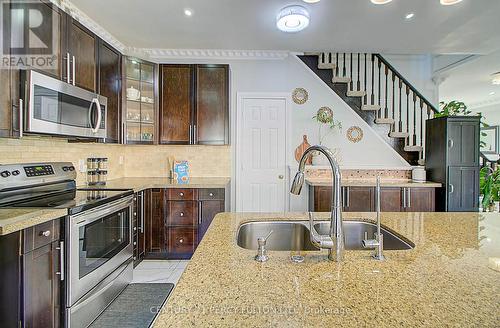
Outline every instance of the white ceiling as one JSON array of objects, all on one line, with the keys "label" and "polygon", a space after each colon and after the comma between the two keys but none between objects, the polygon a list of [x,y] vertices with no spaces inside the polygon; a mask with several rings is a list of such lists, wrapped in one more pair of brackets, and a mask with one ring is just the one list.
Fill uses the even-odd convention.
[{"label": "white ceiling", "polygon": [[[500,50],[489,55],[484,56],[480,56],[473,60],[467,62],[444,73],[444,82],[441,83],[439,89],[440,100],[447,102],[454,100],[462,101],[472,108],[487,106],[495,104],[500,104],[500,85],[493,85],[491,82],[491,73],[500,72]],[[491,91],[495,94],[490,95]]]},{"label": "white ceiling", "polygon": [[[80,9],[127,46],[143,48],[194,49],[282,50],[299,51],[325,50],[358,51],[405,54],[428,53],[489,53],[500,48],[499,18],[500,0],[464,0],[455,6],[441,6],[438,0],[397,0],[385,5],[374,5],[368,0],[323,0],[315,5],[296,0],[127,0],[70,0]],[[311,24],[305,31],[294,34],[281,33],[275,26],[275,19],[279,9],[290,4],[301,4],[310,10]],[[416,12],[413,20],[405,22],[404,17],[409,12]],[[184,8],[191,8],[194,12],[193,17],[185,17]]]}]

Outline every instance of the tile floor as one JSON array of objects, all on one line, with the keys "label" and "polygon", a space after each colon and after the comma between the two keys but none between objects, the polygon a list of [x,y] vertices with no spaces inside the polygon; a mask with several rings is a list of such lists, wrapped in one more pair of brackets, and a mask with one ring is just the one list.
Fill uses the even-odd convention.
[{"label": "tile floor", "polygon": [[189,262],[188,260],[144,260],[133,270],[133,283],[172,283],[177,284],[177,283]]}]

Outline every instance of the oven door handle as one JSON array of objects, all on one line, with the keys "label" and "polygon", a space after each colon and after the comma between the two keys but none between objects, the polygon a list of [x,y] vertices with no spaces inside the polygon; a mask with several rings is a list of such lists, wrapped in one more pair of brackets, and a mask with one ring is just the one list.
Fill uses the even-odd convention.
[{"label": "oven door handle", "polygon": [[87,210],[69,217],[73,225],[79,226],[91,223],[95,221],[103,218],[103,217],[116,212],[129,208],[133,205],[133,196],[131,195],[127,197],[93,209]]}]

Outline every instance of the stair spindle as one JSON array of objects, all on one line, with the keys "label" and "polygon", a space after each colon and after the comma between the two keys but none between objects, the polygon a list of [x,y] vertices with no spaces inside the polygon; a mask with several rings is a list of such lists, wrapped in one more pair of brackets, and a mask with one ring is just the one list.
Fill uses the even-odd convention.
[{"label": "stair spindle", "polygon": [[360,81],[360,53],[358,53],[357,56],[357,90],[359,91],[361,86]]},{"label": "stair spindle", "polygon": [[402,118],[402,83],[401,79],[398,79],[399,83],[399,120],[398,132],[402,132],[403,130],[402,123],[403,125]]},{"label": "stair spindle", "polygon": [[341,76],[345,77],[346,75],[346,53],[343,53],[343,75]]},{"label": "stair spindle", "polygon": [[368,94],[367,89],[367,55],[368,54],[364,53],[364,89],[365,93],[364,100],[364,104],[365,104],[369,103],[367,101]]},{"label": "stair spindle", "polygon": [[335,55],[335,58],[336,62],[335,60],[336,65],[335,70],[335,76],[338,76],[339,72],[339,67],[338,69],[339,65],[338,56],[338,51]]},{"label": "stair spindle", "polygon": [[[410,89],[408,85],[406,85],[406,107],[407,111],[406,116],[406,131],[408,134],[409,136],[409,121],[410,117],[409,110],[410,106],[409,105],[409,97]],[[409,143],[409,140],[408,141]]]},{"label": "stair spindle", "polygon": [[413,93],[413,141],[412,145],[417,145],[416,126],[416,102],[417,102],[416,98],[417,98],[415,93]]},{"label": "stair spindle", "polygon": [[395,75],[393,71],[392,73],[392,118],[394,119],[394,123],[392,128],[391,131],[395,131],[395,95],[396,95],[395,90]]},{"label": "stair spindle", "polygon": [[388,68],[389,67],[385,66],[385,111],[384,109],[385,118],[388,118],[389,114],[388,105]]},{"label": "stair spindle", "polygon": [[375,100],[374,89],[375,88],[374,83],[374,65],[375,57],[372,53],[371,60],[371,103],[369,104],[373,105],[375,104]]},{"label": "stair spindle", "polygon": [[378,62],[378,106],[380,106],[380,110],[378,112],[378,116],[380,119],[382,115],[381,104],[381,63],[379,59]]},{"label": "stair spindle", "polygon": [[424,145],[423,144],[423,111],[423,101],[424,100],[420,99],[420,146]]},{"label": "stair spindle", "polygon": [[353,60],[352,55],[354,54],[350,53],[350,79],[351,77],[350,86],[350,90],[354,90],[353,87],[354,87],[353,70]]}]

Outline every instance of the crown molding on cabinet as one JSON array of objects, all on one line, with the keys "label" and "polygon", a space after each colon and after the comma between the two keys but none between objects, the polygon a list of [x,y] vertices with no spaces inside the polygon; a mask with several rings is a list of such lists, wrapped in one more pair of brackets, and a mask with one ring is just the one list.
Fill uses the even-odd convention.
[{"label": "crown molding on cabinet", "polygon": [[128,47],[127,51],[131,53],[143,54],[150,60],[161,63],[167,60],[180,59],[208,59],[259,60],[278,60],[286,58],[293,53],[286,51],[262,50],[235,50],[213,49],[170,49],[148,48],[140,48]]}]

